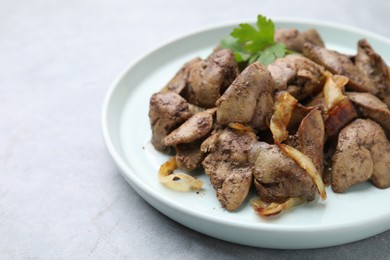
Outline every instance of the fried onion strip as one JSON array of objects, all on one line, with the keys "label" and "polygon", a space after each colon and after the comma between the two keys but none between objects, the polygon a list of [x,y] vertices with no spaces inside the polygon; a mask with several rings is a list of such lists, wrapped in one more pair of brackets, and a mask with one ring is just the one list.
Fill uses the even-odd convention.
[{"label": "fried onion strip", "polygon": [[255,133],[254,129],[250,127],[240,123],[229,123],[228,126],[229,128],[240,131],[244,132]]},{"label": "fried onion strip", "polygon": [[333,136],[337,135],[342,128],[356,117],[358,116],[352,104],[347,96],[343,94],[344,87],[348,82],[349,79],[347,77],[339,75],[332,75],[330,72],[326,71],[323,73],[326,78],[326,81],[323,90],[324,99],[325,107],[325,129],[328,136]]},{"label": "fried onion strip", "polygon": [[[292,95],[287,92],[282,92],[278,97],[275,103],[274,108],[274,114],[272,115],[270,128],[274,138],[274,141],[285,154],[296,162],[298,166],[305,170],[313,180],[316,185],[320,195],[323,200],[325,200],[327,196],[326,193],[325,186],[320,175],[312,161],[312,160],[303,153],[296,149],[290,146],[281,143],[288,137],[287,126],[290,120],[293,111],[298,102]],[[344,83],[345,79],[341,78],[337,78],[336,80],[341,82],[340,85]],[[335,99],[331,98],[329,100],[335,101]]]},{"label": "fried onion strip", "polygon": [[187,174],[183,173],[173,173],[174,170],[177,169],[176,157],[173,157],[163,164],[161,166],[158,173],[158,177],[160,182],[169,188],[176,191],[185,192],[195,190],[199,190],[203,186],[203,182]]},{"label": "fried onion strip", "polygon": [[280,143],[285,140],[288,136],[288,132],[286,129],[291,117],[293,111],[298,102],[292,95],[287,92],[283,92],[278,96],[274,106],[274,112],[271,118],[270,125],[270,129],[273,135],[273,140],[274,138],[275,143]]},{"label": "fried onion strip", "polygon": [[250,201],[251,205],[257,214],[263,217],[267,217],[281,213],[281,212],[299,205],[304,203],[306,201],[303,199],[298,197],[294,197],[288,198],[285,202],[281,203],[277,203],[273,202],[271,203],[267,203],[263,201],[258,197],[259,198],[253,199]]},{"label": "fried onion strip", "polygon": [[349,80],[347,77],[339,75],[332,75],[330,72],[326,71],[324,73],[326,80],[323,90],[325,105],[325,112],[332,110],[335,107],[341,102],[345,99],[347,98],[343,93],[343,89],[346,84],[347,84]]},{"label": "fried onion strip", "polygon": [[326,200],[327,196],[325,188],[325,186],[321,177],[321,176],[317,170],[311,159],[303,153],[296,149],[288,145],[283,144],[279,144],[280,149],[284,152],[292,159],[303,169],[306,171],[313,180],[316,185],[320,195],[323,200]]}]

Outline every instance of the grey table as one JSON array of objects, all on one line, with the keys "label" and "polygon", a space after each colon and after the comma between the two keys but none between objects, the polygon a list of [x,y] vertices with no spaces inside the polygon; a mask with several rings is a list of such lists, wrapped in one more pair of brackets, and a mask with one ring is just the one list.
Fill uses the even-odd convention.
[{"label": "grey table", "polygon": [[230,20],[253,19],[259,13],[272,17],[297,17],[327,20],[351,25],[390,37],[390,2],[381,0],[361,1],[287,1],[264,0],[238,1],[225,0],[213,1],[199,0],[191,2],[175,0],[162,1],[120,0],[107,1],[75,0],[62,1],[48,0],[0,0],[0,245],[0,259],[43,258],[100,258],[104,259],[125,258],[137,259],[264,258],[330,259],[335,258],[384,259],[390,257],[390,231],[378,235],[362,241],[335,247],[311,250],[275,250],[254,248],[237,245],[211,238],[182,226],[164,216],[150,206],[126,183],[106,151],[101,135],[100,120],[102,101],[110,83],[119,72],[128,63],[162,42],[181,34],[210,25]]}]

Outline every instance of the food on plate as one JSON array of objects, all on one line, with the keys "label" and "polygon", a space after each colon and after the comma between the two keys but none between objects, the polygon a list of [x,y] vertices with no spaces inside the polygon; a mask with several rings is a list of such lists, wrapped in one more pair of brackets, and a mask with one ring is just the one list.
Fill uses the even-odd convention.
[{"label": "food on plate", "polygon": [[163,144],[163,139],[172,131],[178,127],[188,119],[191,115],[189,109],[189,105],[187,101],[179,95],[173,92],[162,92],[153,94],[150,100],[149,113],[149,117],[152,130],[152,137],[151,141],[156,150],[163,151],[169,147]]},{"label": "food on plate", "polygon": [[332,73],[345,76],[349,78],[348,86],[350,89],[358,92],[367,92],[377,96],[379,98],[388,106],[390,106],[390,91],[389,72],[388,67],[379,54],[374,51],[369,43],[364,38],[358,42],[358,51],[356,55],[352,57],[323,47],[306,42],[303,49],[303,54],[314,61],[323,66]]},{"label": "food on plate", "polygon": [[257,192],[262,200],[269,203],[274,202],[280,203],[291,197],[299,197],[308,201],[311,201],[315,199],[316,187],[312,178],[307,174],[305,170],[298,166],[294,160],[282,151],[278,145],[265,143],[266,142],[258,142],[252,146],[250,158],[252,165],[254,178],[254,182]]},{"label": "food on plate", "polygon": [[191,60],[184,65],[168,83],[161,92],[173,92],[181,95],[192,104],[197,106],[206,107],[204,108],[214,107],[216,101],[224,91],[228,88],[231,83],[238,75],[238,66],[231,51],[227,49],[219,49],[212,53],[207,59],[203,60],[198,57]]},{"label": "food on plate", "polygon": [[214,108],[203,111],[196,113],[191,117],[184,123],[179,127],[173,131],[163,139],[163,144],[166,146],[174,146],[176,150],[176,158],[177,168],[183,170],[190,171],[195,169],[199,167],[205,156],[205,153],[201,151],[200,147],[205,138],[211,132],[213,125],[213,116],[215,113],[216,109]]},{"label": "food on plate", "polygon": [[209,109],[195,114],[186,121],[181,125],[163,138],[162,143],[166,146],[174,146],[179,144],[190,143],[195,141],[203,137],[209,133],[212,129],[213,125],[213,114],[215,114],[216,109]]},{"label": "food on plate", "polygon": [[293,97],[293,96],[286,92],[281,92],[278,96],[274,105],[274,112],[271,118],[270,123],[270,130],[273,136],[274,141],[280,143],[287,139],[289,134],[287,130],[287,126],[290,120],[295,108],[297,105],[298,100]]},{"label": "food on plate", "polygon": [[364,39],[363,39],[358,42],[358,52],[355,58],[355,62],[356,66],[361,74],[366,78],[367,85],[372,86],[372,91],[367,91],[373,94],[378,96],[387,106],[390,106],[390,89],[389,72],[388,67],[381,57],[374,51],[369,43]]},{"label": "food on plate", "polygon": [[251,146],[257,142],[257,138],[254,132],[242,131],[227,127],[223,129],[215,131],[202,146],[202,150],[208,153],[202,164],[205,172],[210,178],[211,183],[216,191],[217,197],[223,207],[228,210],[233,211],[239,208],[245,199],[249,191],[252,184],[252,169],[249,163],[248,157],[251,149]]},{"label": "food on plate", "polygon": [[382,127],[369,119],[357,119],[340,131],[336,151],[332,159],[332,187],[334,191],[339,193],[345,191],[353,185],[369,180],[379,188],[386,188],[390,186],[390,145]]},{"label": "food on plate", "polygon": [[[303,138],[308,135],[303,132],[308,132],[306,122],[309,122],[304,119],[312,117],[312,113],[309,113],[302,121],[298,131],[301,134],[292,137],[287,130],[287,127],[295,106],[297,105],[297,100],[287,92],[280,92],[274,106],[274,113],[271,119],[271,124],[270,129],[274,138],[274,142],[282,152],[294,161],[298,166],[306,171],[306,173],[314,182],[322,199],[326,199],[327,197],[324,184],[322,180],[321,176],[311,158],[299,150],[311,150],[316,149],[315,142],[307,143],[305,141],[313,141],[314,139]],[[316,136],[315,132],[317,129],[321,131],[321,127],[313,124],[312,127],[312,133]],[[286,144],[281,143],[284,141],[289,138],[291,141]],[[324,138],[324,132],[319,132],[320,138]],[[285,186],[283,182],[281,186]],[[296,148],[292,147],[296,145]]]},{"label": "food on plate", "polygon": [[249,125],[256,129],[263,130],[267,129],[269,126],[269,121],[272,114],[273,100],[273,80],[267,68],[256,61],[243,70],[232,83],[230,86],[216,102],[215,104],[217,108],[217,123],[221,125],[227,125],[230,123],[244,123]]},{"label": "food on plate", "polygon": [[303,100],[320,92],[321,92],[325,79],[323,74],[324,68],[305,57],[297,55],[290,55],[277,59],[273,63],[269,64],[267,68],[271,74],[275,84],[275,90],[280,91],[285,90],[299,100]]},{"label": "food on plate", "polygon": [[176,191],[181,191],[181,192],[193,190],[199,190],[203,186],[203,182],[197,179],[192,176],[185,173],[174,173],[172,172],[178,168],[177,163],[176,157],[172,157],[172,158],[163,164],[160,168],[158,173],[158,177],[160,182],[165,185],[169,188]]},{"label": "food on plate", "polygon": [[183,66],[176,74],[168,83],[165,87],[163,91],[169,91],[174,92],[181,95],[187,95],[183,92],[187,90],[187,88],[186,88],[189,75],[191,69],[193,65],[201,61],[202,60],[198,57],[189,61],[183,65]]},{"label": "food on plate", "polygon": [[356,106],[358,111],[360,112],[362,117],[367,117],[375,121],[379,124],[390,133],[390,111],[385,103],[383,103],[380,99],[373,95],[369,93],[349,92],[345,92],[351,102]]},{"label": "food on plate", "polygon": [[233,29],[233,30],[229,36],[221,40],[220,47],[232,50],[234,54],[235,58],[238,63],[242,63],[251,64],[257,61],[263,65],[267,65],[271,63],[276,59],[282,57],[287,53],[286,44],[282,42],[275,41],[275,24],[270,20],[263,16],[259,15],[255,27],[249,24],[240,24],[239,27]]},{"label": "food on plate", "polygon": [[236,211],[243,205],[252,189],[258,196],[249,200],[255,212],[264,217],[275,215],[307,202],[316,201],[317,193],[323,201],[327,198],[326,185],[330,184],[334,193],[345,193],[351,186],[368,181],[380,189],[390,188],[390,81],[389,68],[381,57],[365,39],[358,41],[356,55],[347,55],[334,50],[327,49],[319,33],[314,29],[302,31],[292,28],[282,28],[276,29],[272,21],[260,15],[255,25],[241,24],[213,50],[205,60],[197,57],[185,63],[162,90],[152,95],[150,102],[149,115],[152,132],[151,144],[159,151],[170,153],[174,156],[161,166],[158,175],[160,182],[169,188],[178,191],[200,190],[204,184],[191,173],[200,167],[209,178],[221,206],[229,211]]},{"label": "food on plate", "polygon": [[293,51],[302,53],[305,42],[307,42],[323,47],[325,46],[324,43],[319,34],[315,29],[310,29],[301,32],[294,28],[281,28],[277,30],[276,29],[274,38],[276,42],[280,42],[285,44],[287,49]]},{"label": "food on plate", "polygon": [[357,115],[355,109],[350,101],[347,96],[344,95],[343,90],[344,86],[348,83],[348,78],[344,76],[337,75],[333,75],[328,72],[325,72],[327,79],[324,85],[323,90],[323,99],[324,99],[322,107],[324,111],[324,116],[325,128],[327,135],[331,137],[337,135],[342,128],[347,124],[353,120]]},{"label": "food on plate", "polygon": [[297,149],[309,157],[315,166],[321,176],[323,175],[324,163],[324,155],[323,153],[325,141],[325,128],[322,115],[319,109],[315,108],[308,113],[302,120],[296,134],[297,144]]},{"label": "food on plate", "polygon": [[372,85],[367,85],[366,82],[367,79],[360,73],[357,67],[354,63],[350,56],[338,52],[333,50],[306,42],[304,45],[303,52],[304,56],[305,56],[318,64],[324,66],[324,68],[330,72],[335,75],[341,75],[346,77],[349,79],[348,86],[355,91],[368,92],[372,91],[375,92]]}]

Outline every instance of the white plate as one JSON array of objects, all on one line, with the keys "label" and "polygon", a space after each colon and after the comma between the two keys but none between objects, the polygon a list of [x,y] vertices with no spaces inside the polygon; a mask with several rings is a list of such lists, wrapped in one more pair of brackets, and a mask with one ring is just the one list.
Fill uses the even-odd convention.
[{"label": "white plate", "polygon": [[[149,99],[152,94],[162,88],[185,62],[197,56],[205,58],[218,43],[220,39],[229,34],[231,30],[237,23],[230,24],[213,27],[187,35],[165,44],[147,54],[126,68],[112,85],[105,100],[102,119],[104,138],[109,152],[119,167],[123,175],[133,188],[149,203],[164,214],[187,227],[208,235],[225,240],[246,245],[271,248],[310,248],[330,246],[359,240],[390,229],[390,189],[381,190],[368,183],[353,187],[345,194],[335,194],[328,188],[328,199],[324,202],[314,202],[294,209],[275,218],[265,219],[258,217],[247,203],[239,211],[232,213],[222,209],[209,182],[208,177],[200,172],[199,177],[206,185],[201,192],[182,193],[171,191],[158,183],[157,174],[159,167],[168,157],[154,150],[150,143],[151,133],[148,116]],[[386,61],[390,61],[390,41],[382,37],[350,27],[316,21],[286,20],[275,20],[278,27],[292,27],[302,30],[313,27],[319,31],[326,43],[327,47],[349,53],[355,53],[357,40],[366,37],[376,50],[383,56]]]}]

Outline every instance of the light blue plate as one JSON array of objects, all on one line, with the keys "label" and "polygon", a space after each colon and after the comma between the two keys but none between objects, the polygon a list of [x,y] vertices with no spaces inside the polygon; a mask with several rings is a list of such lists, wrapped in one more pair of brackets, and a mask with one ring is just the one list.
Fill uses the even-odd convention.
[{"label": "light blue plate", "polygon": [[[238,23],[223,24],[192,33],[169,42],[143,56],[124,70],[111,86],[104,103],[102,122],[104,138],[109,152],[128,182],[147,202],[167,216],[192,229],[217,238],[240,244],[261,247],[290,249],[323,247],[337,245],[362,239],[390,229],[390,189],[379,190],[368,182],[354,187],[345,194],[335,194],[328,188],[328,199],[324,202],[318,201],[296,208],[275,218],[265,219],[258,217],[247,202],[239,211],[232,213],[222,209],[207,176],[200,174],[199,178],[205,183],[204,188],[199,194],[194,192],[182,193],[171,191],[158,183],[157,172],[160,166],[168,157],[155,151],[150,143],[151,134],[148,116],[149,99],[151,95],[161,89],[185,62],[197,56],[206,57],[218,43],[220,39],[226,36]],[[386,61],[390,61],[390,41],[378,35],[341,25],[316,21],[305,21],[293,19],[274,19],[278,27],[296,28],[300,30],[315,28],[320,32],[328,48],[334,49],[351,54],[356,53],[356,44],[359,39],[366,38]]]}]

